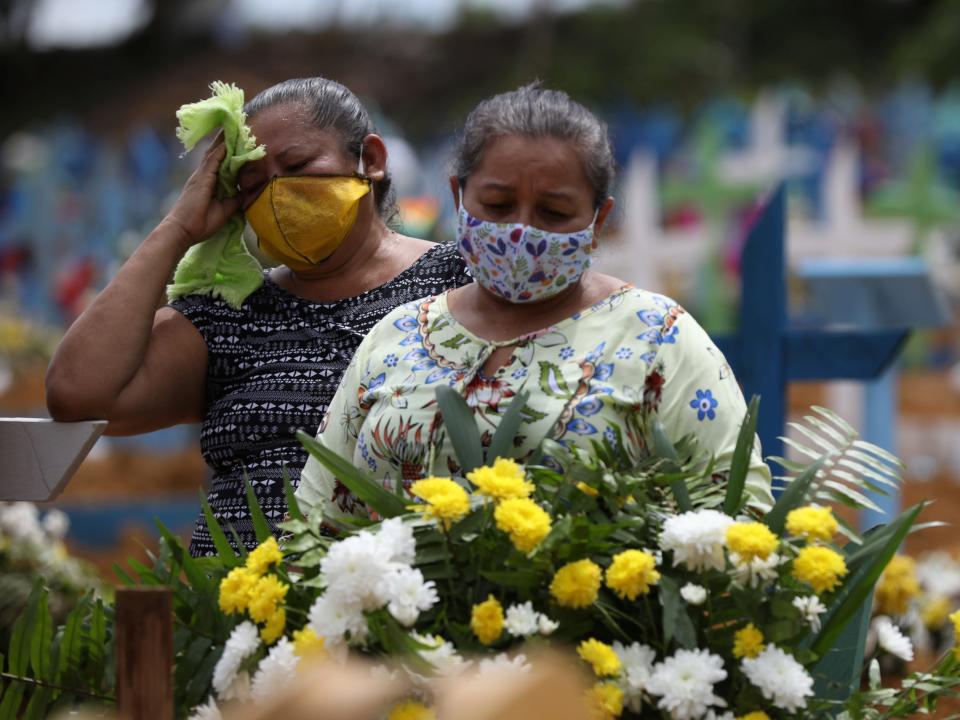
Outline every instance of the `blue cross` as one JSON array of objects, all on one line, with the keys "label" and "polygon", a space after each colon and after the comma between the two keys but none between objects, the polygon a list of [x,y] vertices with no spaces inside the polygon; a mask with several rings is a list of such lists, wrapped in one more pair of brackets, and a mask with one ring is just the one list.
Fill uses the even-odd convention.
[{"label": "blue cross", "polygon": [[758,421],[758,434],[766,456],[783,456],[783,443],[778,438],[784,434],[787,415],[787,382],[792,381],[836,380],[870,380],[880,377],[896,358],[909,334],[909,330],[836,329],[791,327],[788,316],[785,254],[786,218],[786,188],[782,183],[774,191],[765,204],[745,243],[741,265],[742,290],[738,334],[715,339],[733,369],[746,397],[761,395],[761,409]]}]

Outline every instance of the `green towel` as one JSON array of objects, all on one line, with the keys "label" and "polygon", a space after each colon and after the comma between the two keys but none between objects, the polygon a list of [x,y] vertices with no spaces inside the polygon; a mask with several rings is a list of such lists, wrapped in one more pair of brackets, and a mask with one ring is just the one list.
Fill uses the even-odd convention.
[{"label": "green towel", "polygon": [[[166,288],[169,301],[191,294],[208,294],[221,298],[237,309],[263,282],[262,266],[248,251],[242,237],[245,222],[242,213],[237,213],[212,237],[190,248],[177,266],[172,283]],[[188,152],[204,137],[222,128],[227,152],[219,168],[218,197],[232,197],[237,193],[236,184],[237,173],[245,162],[265,156],[265,147],[256,145],[243,113],[244,93],[234,85],[217,81],[211,84],[212,96],[206,100],[182,106],[177,113],[179,124],[177,136]]]}]

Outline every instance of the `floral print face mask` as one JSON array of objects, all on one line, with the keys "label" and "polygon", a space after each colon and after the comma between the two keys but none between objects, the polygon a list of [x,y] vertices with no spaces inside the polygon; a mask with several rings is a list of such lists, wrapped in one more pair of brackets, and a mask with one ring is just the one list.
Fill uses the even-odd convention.
[{"label": "floral print face mask", "polygon": [[498,223],[477,219],[467,212],[461,199],[459,210],[457,237],[459,250],[475,281],[489,291],[513,303],[537,302],[555,295],[578,281],[586,269],[590,266],[596,214],[588,227],[572,233],[555,233],[520,223]]}]

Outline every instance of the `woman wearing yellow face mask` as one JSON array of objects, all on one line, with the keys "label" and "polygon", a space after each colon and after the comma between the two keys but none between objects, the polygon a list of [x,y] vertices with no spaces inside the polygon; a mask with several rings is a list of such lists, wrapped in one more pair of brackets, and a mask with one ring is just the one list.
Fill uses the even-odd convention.
[{"label": "woman wearing yellow face mask", "polygon": [[[296,429],[317,427],[360,340],[377,321],[396,306],[470,281],[456,248],[402,236],[389,229],[385,221],[393,213],[386,149],[359,100],[345,87],[320,77],[282,82],[255,96],[245,108],[253,136],[266,147],[266,157],[245,164],[238,176],[238,196],[224,201],[213,195],[224,147],[214,144],[189,180],[173,208],[65,336],[47,374],[47,402],[52,417],[61,420],[107,418],[112,435],[141,433],[184,422],[202,422],[201,448],[214,476],[209,501],[220,521],[234,527],[248,546],[256,544],[244,494],[243,473],[250,479],[270,523],[280,522],[286,511],[282,482],[284,470],[296,485],[307,455],[295,438]],[[241,210],[257,235],[260,250],[280,264],[265,274],[264,283],[237,308],[205,295],[188,296],[156,310],[175,265],[189,247],[206,239]],[[198,520],[190,550],[195,555],[215,552],[202,515]]]}]

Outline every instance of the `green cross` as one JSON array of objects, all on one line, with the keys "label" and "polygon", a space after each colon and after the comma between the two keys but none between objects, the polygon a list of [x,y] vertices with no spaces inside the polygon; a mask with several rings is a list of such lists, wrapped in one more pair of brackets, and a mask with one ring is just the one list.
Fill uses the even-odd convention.
[{"label": "green cross", "polygon": [[911,222],[913,230],[912,254],[919,254],[924,249],[930,233],[935,228],[960,221],[959,195],[940,180],[933,152],[929,146],[924,146],[916,152],[911,160],[909,172],[905,180],[891,181],[882,186],[867,203],[867,214],[876,217],[890,217],[903,218]]}]

